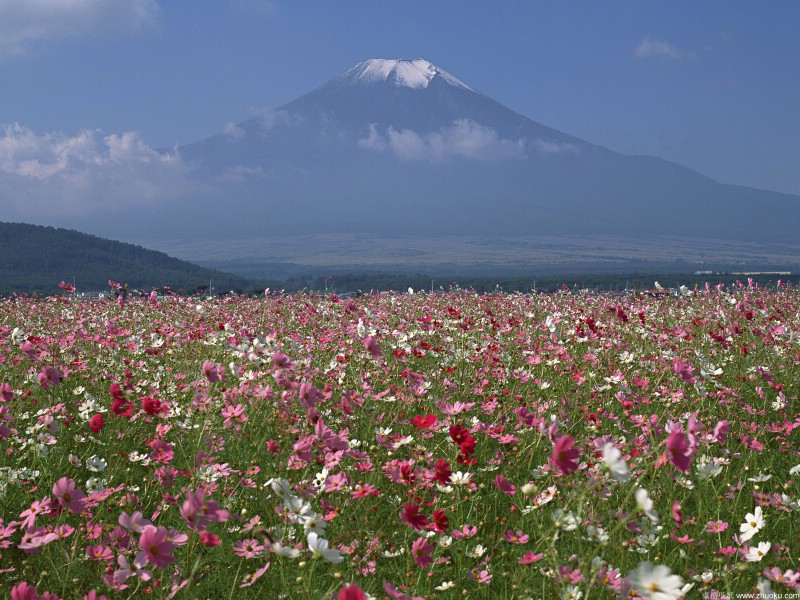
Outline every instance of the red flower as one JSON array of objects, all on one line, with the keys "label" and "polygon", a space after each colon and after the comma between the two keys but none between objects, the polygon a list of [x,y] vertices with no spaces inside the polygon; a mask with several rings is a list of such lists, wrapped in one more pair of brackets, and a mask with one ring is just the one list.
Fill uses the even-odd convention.
[{"label": "red flower", "polygon": [[427,414],[425,415],[418,415],[412,418],[410,422],[418,429],[428,429],[432,427],[436,424],[437,420],[436,416],[432,414]]},{"label": "red flower", "polygon": [[338,596],[338,600],[365,600],[366,596],[359,586],[355,584],[351,584],[342,588],[339,592]]},{"label": "red flower", "polygon": [[147,397],[143,397],[141,401],[142,401],[142,406],[147,415],[156,415],[160,413],[162,409],[162,406],[160,400]]},{"label": "red flower", "polygon": [[414,529],[419,530],[425,529],[429,525],[429,521],[427,517],[420,513],[420,506],[411,502],[407,502],[403,507],[399,514],[400,520],[407,524]]},{"label": "red flower", "polygon": [[89,426],[92,432],[99,433],[103,428],[105,424],[105,418],[99,413],[92,416],[89,422]]},{"label": "red flower", "polygon": [[216,546],[220,544],[220,538],[214,534],[206,530],[200,533],[200,537],[203,544],[208,547],[212,547]]},{"label": "red flower", "polygon": [[452,473],[449,463],[444,458],[440,458],[434,465],[435,471],[435,475],[434,480],[444,485],[448,485],[450,482],[450,477]]},{"label": "red flower", "polygon": [[433,529],[440,533],[444,533],[448,528],[449,524],[449,520],[445,512],[441,509],[437,509],[433,511]]}]

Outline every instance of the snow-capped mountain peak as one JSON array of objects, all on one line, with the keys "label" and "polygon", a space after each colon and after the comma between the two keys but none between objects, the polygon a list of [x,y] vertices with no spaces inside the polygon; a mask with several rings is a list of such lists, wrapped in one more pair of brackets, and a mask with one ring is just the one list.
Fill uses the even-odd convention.
[{"label": "snow-capped mountain peak", "polygon": [[358,64],[342,75],[342,79],[363,85],[371,85],[384,82],[388,82],[396,86],[414,89],[426,88],[435,77],[439,77],[451,85],[473,91],[469,86],[457,78],[424,59],[407,60],[397,59],[371,59]]}]

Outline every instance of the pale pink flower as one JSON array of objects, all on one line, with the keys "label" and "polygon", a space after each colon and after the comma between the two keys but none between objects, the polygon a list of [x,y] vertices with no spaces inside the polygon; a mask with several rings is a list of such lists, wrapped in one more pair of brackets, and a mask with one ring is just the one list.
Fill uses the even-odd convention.
[{"label": "pale pink flower", "polygon": [[85,507],[86,499],[85,494],[81,489],[76,489],[74,481],[66,477],[62,477],[53,485],[52,492],[62,506],[74,513],[81,513]]}]

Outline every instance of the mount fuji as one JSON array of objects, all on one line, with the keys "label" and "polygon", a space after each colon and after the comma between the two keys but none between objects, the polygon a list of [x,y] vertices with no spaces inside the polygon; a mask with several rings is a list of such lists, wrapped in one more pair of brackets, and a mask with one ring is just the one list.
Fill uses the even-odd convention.
[{"label": "mount fuji", "polygon": [[[358,236],[379,248],[378,240],[405,239],[381,265],[404,264],[419,252],[418,240],[469,240],[457,253],[464,264],[484,261],[508,239],[522,245],[557,239],[580,240],[578,252],[589,262],[630,239],[643,241],[639,249],[658,247],[657,256],[678,244],[687,249],[678,260],[692,260],[701,244],[709,261],[723,255],[733,262],[758,248],[799,259],[796,225],[800,220],[800,197],[721,183],[676,163],[649,156],[626,156],[548,127],[512,111],[429,61],[373,59],[360,63],[300,98],[243,122],[226,126],[219,135],[176,149],[180,158],[193,166],[194,192],[159,208],[157,221],[148,220],[148,235],[160,249],[220,267],[230,266],[212,259],[252,259],[257,239],[266,244],[255,253],[278,252],[269,240],[303,240],[295,247],[297,260],[311,266],[365,264],[363,253],[370,253],[370,243],[350,246],[357,255],[347,255],[345,240]],[[192,239],[223,239],[207,256]],[[418,262],[449,262],[442,254]],[[292,262],[291,252],[269,260]],[[328,253],[336,258],[314,260]],[[235,240],[251,241],[237,246]]]}]

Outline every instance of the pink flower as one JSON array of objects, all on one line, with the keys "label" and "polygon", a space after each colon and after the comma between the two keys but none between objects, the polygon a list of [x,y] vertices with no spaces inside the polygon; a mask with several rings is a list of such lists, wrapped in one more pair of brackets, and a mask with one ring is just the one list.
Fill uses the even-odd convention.
[{"label": "pink flower", "polygon": [[532,552],[527,552],[523,557],[518,560],[518,564],[524,565],[531,564],[540,560],[543,558],[543,553],[539,553],[535,554]]},{"label": "pink flower", "polygon": [[165,527],[146,526],[143,530],[140,537],[139,543],[141,550],[136,557],[136,562],[140,563],[144,562],[148,562],[157,568],[164,568],[176,559],[171,555],[175,549],[175,544],[168,540],[168,533]]},{"label": "pink flower", "polygon": [[209,383],[223,382],[227,379],[224,367],[221,364],[208,360],[203,363],[203,372],[206,378]]},{"label": "pink flower", "polygon": [[149,581],[152,577],[152,573],[144,568],[147,564],[147,560],[142,556],[138,556],[129,564],[125,556],[119,554],[117,561],[120,568],[114,571],[112,575],[113,581],[118,585],[122,585],[126,580],[132,576],[137,576],[143,581]]},{"label": "pink flower", "polygon": [[63,280],[59,283],[59,287],[67,293],[71,293],[75,291],[75,287],[71,284],[67,283]]},{"label": "pink flower", "polygon": [[673,503],[671,511],[672,512],[672,516],[677,525],[680,526],[683,524],[681,509],[681,504],[677,501]]},{"label": "pink flower", "polygon": [[504,534],[504,539],[510,543],[519,544],[525,544],[529,540],[529,536],[520,530],[515,532],[511,530],[507,530]]},{"label": "pink flower", "polygon": [[114,555],[112,551],[108,546],[102,545],[95,545],[86,547],[86,555],[90,560],[105,561],[111,562],[114,558]]},{"label": "pink flower", "polygon": [[268,560],[261,568],[255,571],[255,572],[244,577],[244,582],[238,587],[243,588],[248,587],[253,585],[257,580],[261,578],[266,571],[270,568],[270,563]]},{"label": "pink flower", "polygon": [[34,587],[25,582],[21,582],[11,589],[11,600],[42,600],[42,598]]},{"label": "pink flower", "polygon": [[501,474],[496,477],[494,481],[495,487],[502,492],[509,495],[515,495],[515,486]]},{"label": "pink flower", "polygon": [[50,510],[50,498],[44,498],[40,501],[34,501],[29,508],[22,512],[20,516],[26,519],[21,523],[22,529],[29,529],[34,527],[36,516],[37,516]]},{"label": "pink flower", "polygon": [[470,571],[470,575],[477,583],[482,584],[489,584],[491,581],[493,576],[489,572],[487,569],[480,570],[476,568]]},{"label": "pink flower", "polygon": [[391,584],[387,582],[384,582],[383,587],[384,590],[392,600],[425,600],[421,597],[413,597],[399,591]]},{"label": "pink flower", "polygon": [[182,505],[180,511],[181,516],[190,528],[197,531],[204,531],[210,522],[226,522],[229,516],[228,511],[221,510],[217,502],[210,500],[206,500],[202,491],[199,490],[187,496],[187,500]]},{"label": "pink flower", "polygon": [[50,387],[61,383],[61,375],[57,370],[50,366],[47,365],[42,367],[40,372],[37,377],[39,383],[44,390]]},{"label": "pink flower", "polygon": [[431,553],[435,547],[427,542],[426,538],[420,537],[412,543],[412,555],[417,565],[422,568],[425,568],[432,563]]},{"label": "pink flower", "polygon": [[83,511],[86,501],[85,493],[81,490],[75,488],[75,481],[66,477],[62,477],[53,485],[52,492],[62,506],[74,513],[80,513]]},{"label": "pink flower", "polygon": [[363,341],[364,346],[373,357],[378,358],[381,356],[381,351],[377,341],[373,336],[367,336]]},{"label": "pink flower", "polygon": [[325,492],[329,493],[337,491],[344,491],[347,486],[347,476],[343,470],[333,475],[328,476],[325,482]]},{"label": "pink flower", "polygon": [[711,521],[710,520],[704,530],[709,533],[720,533],[724,531],[728,528],[728,523],[721,520]]},{"label": "pink flower", "polygon": [[689,471],[692,455],[686,435],[684,434],[680,425],[676,425],[672,429],[666,441],[666,445],[670,462],[681,472],[686,473]]},{"label": "pink flower", "polygon": [[238,556],[244,558],[254,558],[262,555],[265,549],[265,546],[255,539],[238,540],[234,545],[233,552]]},{"label": "pink flower", "polygon": [[720,443],[724,443],[727,439],[730,429],[729,421],[723,420],[717,423],[715,427],[713,432],[713,436],[714,440]]},{"label": "pink flower", "polygon": [[564,474],[568,474],[577,470],[578,466],[577,460],[581,453],[573,447],[575,439],[568,435],[564,435],[559,437],[554,446],[553,452],[550,458],[550,462],[561,470]]}]

